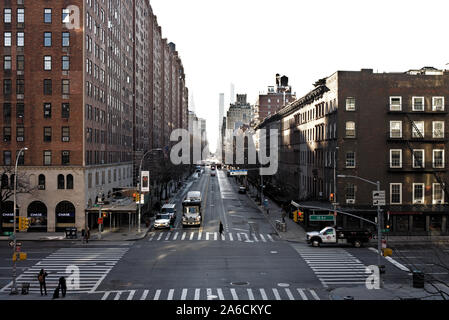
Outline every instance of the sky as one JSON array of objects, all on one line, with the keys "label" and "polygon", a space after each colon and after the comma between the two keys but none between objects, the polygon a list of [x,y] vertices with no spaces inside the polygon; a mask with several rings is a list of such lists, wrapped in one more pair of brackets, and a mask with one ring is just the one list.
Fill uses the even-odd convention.
[{"label": "sky", "polygon": [[301,97],[311,90],[315,81],[328,76],[339,70],[350,70],[357,71],[363,68],[370,68],[377,72],[402,72],[427,66],[449,69],[449,28],[445,18],[449,8],[449,0],[408,1],[396,0],[322,0],[318,1],[288,0],[149,0],[161,27],[163,37],[175,43],[184,65],[187,85],[194,101],[194,110],[198,116],[207,120],[207,132],[211,151],[215,150],[219,132],[218,125],[219,93],[225,93],[225,112],[229,108],[230,84],[235,83],[235,93],[246,93],[251,104],[256,103],[259,92],[265,92],[268,86],[275,86],[275,74],[287,75],[297,97]]}]

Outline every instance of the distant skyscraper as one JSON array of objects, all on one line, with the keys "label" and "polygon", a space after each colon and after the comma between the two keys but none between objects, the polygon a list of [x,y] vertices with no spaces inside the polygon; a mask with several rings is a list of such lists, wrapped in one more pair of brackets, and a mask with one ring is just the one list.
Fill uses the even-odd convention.
[{"label": "distant skyscraper", "polygon": [[219,128],[221,132],[222,123],[222,121],[224,114],[224,93],[220,93],[219,96]]},{"label": "distant skyscraper", "polygon": [[230,104],[234,104],[235,102],[235,85],[232,83],[231,82],[230,89]]}]

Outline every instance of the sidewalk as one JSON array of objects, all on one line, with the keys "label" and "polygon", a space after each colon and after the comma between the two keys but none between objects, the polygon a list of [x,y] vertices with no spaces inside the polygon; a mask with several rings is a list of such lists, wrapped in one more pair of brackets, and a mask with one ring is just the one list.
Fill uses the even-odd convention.
[{"label": "sidewalk", "polygon": [[[337,288],[330,291],[329,296],[329,300],[443,300],[440,294],[432,294],[425,291],[424,289],[414,288],[409,285],[384,285],[384,288],[370,290],[363,286],[343,288]],[[432,287],[426,284],[425,289],[430,292],[434,293],[436,290]]]}]

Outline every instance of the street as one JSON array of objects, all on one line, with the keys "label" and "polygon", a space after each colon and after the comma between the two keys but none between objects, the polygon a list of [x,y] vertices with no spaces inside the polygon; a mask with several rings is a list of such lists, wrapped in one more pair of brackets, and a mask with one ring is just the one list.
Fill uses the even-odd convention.
[{"label": "street", "polygon": [[[366,267],[376,264],[377,258],[373,248],[329,247],[314,248],[301,241],[287,241],[282,239],[247,194],[239,194],[237,184],[221,170],[217,170],[217,176],[210,176],[210,169],[206,168],[201,177],[189,181],[185,189],[173,199],[177,209],[177,217],[174,230],[150,230],[144,239],[137,241],[92,241],[84,245],[79,241],[62,241],[24,242],[22,250],[28,252],[28,260],[18,263],[18,283],[31,283],[29,298],[40,298],[37,275],[42,267],[49,273],[47,280],[48,300],[61,275],[69,277],[75,265],[80,274],[79,286],[68,290],[68,298],[86,300],[310,300],[328,300],[330,291],[336,288],[358,286],[364,286],[367,278]],[[426,246],[398,246],[395,250],[395,259],[407,266],[425,266],[427,271],[447,283],[449,270],[434,265],[436,254],[430,252]],[[183,228],[181,223],[182,211],[182,201],[189,190],[202,192],[203,223],[200,228]],[[9,299],[11,275],[11,251],[4,240],[0,250],[0,299]],[[383,280],[385,284],[411,285],[411,276],[384,259],[386,270]],[[449,251],[447,246],[434,246],[435,250],[441,255],[440,264],[449,265]],[[224,227],[223,237],[218,233],[220,220]]]}]

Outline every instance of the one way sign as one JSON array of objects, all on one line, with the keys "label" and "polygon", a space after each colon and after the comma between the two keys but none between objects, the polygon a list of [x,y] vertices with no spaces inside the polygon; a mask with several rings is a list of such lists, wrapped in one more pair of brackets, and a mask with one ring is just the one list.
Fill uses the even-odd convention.
[{"label": "one way sign", "polygon": [[385,196],[385,191],[373,191],[373,205],[376,206],[382,206],[386,205]]}]

